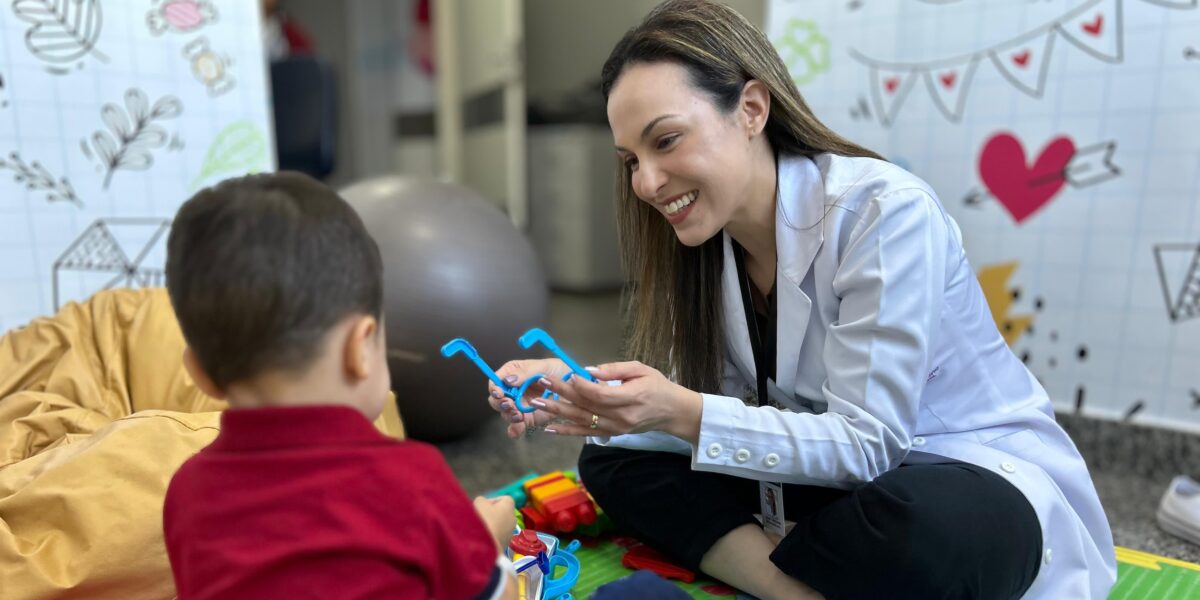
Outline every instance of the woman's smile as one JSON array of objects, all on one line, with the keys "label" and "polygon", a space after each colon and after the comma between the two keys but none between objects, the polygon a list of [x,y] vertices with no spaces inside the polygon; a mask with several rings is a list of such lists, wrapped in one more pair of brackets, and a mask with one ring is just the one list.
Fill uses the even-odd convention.
[{"label": "woman's smile", "polygon": [[698,197],[698,191],[694,190],[684,194],[672,201],[667,203],[663,207],[663,211],[668,221],[672,225],[676,225],[684,221],[693,208]]}]

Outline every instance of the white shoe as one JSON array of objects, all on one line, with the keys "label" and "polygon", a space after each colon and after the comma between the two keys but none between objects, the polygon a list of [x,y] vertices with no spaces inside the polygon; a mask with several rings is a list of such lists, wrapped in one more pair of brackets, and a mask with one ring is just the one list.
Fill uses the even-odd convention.
[{"label": "white shoe", "polygon": [[1161,528],[1169,533],[1196,544],[1200,545],[1200,483],[1187,476],[1181,475],[1173,479],[1161,500],[1157,512],[1157,521]]}]

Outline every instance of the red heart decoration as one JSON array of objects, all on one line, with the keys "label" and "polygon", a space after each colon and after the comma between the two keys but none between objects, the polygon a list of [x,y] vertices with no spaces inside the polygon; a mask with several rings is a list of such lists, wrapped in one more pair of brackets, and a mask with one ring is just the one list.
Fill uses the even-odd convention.
[{"label": "red heart decoration", "polygon": [[1092,23],[1082,23],[1081,25],[1083,30],[1089,34],[1095,36],[1099,36],[1101,33],[1103,22],[1103,14],[1097,14]]},{"label": "red heart decoration", "polygon": [[940,79],[944,87],[948,89],[952,88],[954,84],[956,77],[956,73],[952,71],[941,75]]},{"label": "red heart decoration", "polygon": [[895,91],[896,88],[899,84],[899,78],[893,77],[885,80],[884,84],[887,92],[891,93]]},{"label": "red heart decoration", "polygon": [[1030,57],[1030,52],[1026,50],[1018,54],[1013,55],[1012,58],[1013,62],[1022,67],[1025,67]]},{"label": "red heart decoration", "polygon": [[1075,145],[1069,137],[1061,136],[1052,140],[1044,147],[1032,166],[1027,165],[1022,143],[1012,134],[1005,132],[994,135],[985,144],[979,158],[979,170],[981,178],[988,189],[1019,224],[1047,203],[1062,189],[1066,182],[1064,171],[1075,152]]}]

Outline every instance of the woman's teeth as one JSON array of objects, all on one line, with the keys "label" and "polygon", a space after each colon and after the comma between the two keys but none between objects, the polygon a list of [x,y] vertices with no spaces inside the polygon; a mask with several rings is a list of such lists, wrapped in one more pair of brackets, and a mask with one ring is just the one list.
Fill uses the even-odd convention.
[{"label": "woman's teeth", "polygon": [[666,211],[668,215],[673,215],[677,213],[685,207],[691,204],[696,199],[697,192],[693,191],[668,204]]}]

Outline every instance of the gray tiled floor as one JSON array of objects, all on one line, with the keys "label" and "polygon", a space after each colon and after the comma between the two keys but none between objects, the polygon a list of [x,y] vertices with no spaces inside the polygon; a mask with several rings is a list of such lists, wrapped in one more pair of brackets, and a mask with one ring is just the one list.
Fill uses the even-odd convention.
[{"label": "gray tiled floor", "polygon": [[[538,433],[516,441],[507,439],[502,421],[497,417],[495,424],[488,424],[468,438],[440,446],[468,493],[477,494],[503,485],[530,471],[543,471],[574,466],[582,440]],[[1171,476],[1165,474],[1153,475],[1130,473],[1128,468],[1114,467],[1107,470],[1093,469],[1093,477],[1112,526],[1115,540],[1118,545],[1200,563],[1200,547],[1165,534],[1154,523],[1154,510]],[[617,294],[606,293],[593,295],[555,294],[552,298],[549,330],[560,344],[579,360],[594,363],[618,359],[620,339]],[[1089,457],[1088,445],[1077,439],[1085,458]]]},{"label": "gray tiled floor", "polygon": [[1095,471],[1092,476],[1112,527],[1115,544],[1121,546],[1200,564],[1200,547],[1164,532],[1156,526],[1154,515],[1159,501],[1169,482],[1169,477],[1145,477],[1108,471]]}]

